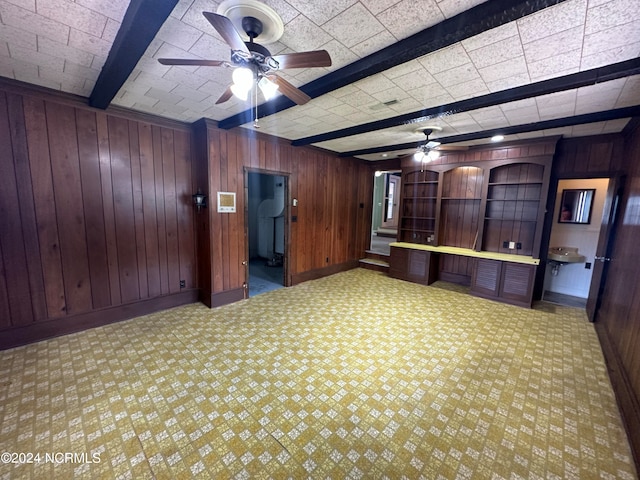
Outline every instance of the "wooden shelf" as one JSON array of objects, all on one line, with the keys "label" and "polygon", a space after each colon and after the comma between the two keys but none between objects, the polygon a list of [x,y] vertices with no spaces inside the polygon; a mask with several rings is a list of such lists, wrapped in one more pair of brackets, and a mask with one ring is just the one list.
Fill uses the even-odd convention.
[{"label": "wooden shelf", "polygon": [[507,186],[514,185],[512,186],[527,185],[543,185],[543,183],[541,182],[535,181],[533,182],[489,182],[488,185],[491,186],[503,186],[503,185]]},{"label": "wooden shelf", "polygon": [[442,200],[465,200],[480,201],[481,199],[482,198],[478,198],[472,197],[474,198],[468,197],[442,197]]}]

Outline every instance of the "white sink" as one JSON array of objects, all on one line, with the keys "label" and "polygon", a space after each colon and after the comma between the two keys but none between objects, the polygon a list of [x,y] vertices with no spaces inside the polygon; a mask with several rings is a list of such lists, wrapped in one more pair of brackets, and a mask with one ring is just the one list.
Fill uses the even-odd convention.
[{"label": "white sink", "polygon": [[548,252],[548,259],[556,262],[563,263],[581,263],[585,262],[586,258],[585,256],[578,253],[578,247],[551,247]]}]

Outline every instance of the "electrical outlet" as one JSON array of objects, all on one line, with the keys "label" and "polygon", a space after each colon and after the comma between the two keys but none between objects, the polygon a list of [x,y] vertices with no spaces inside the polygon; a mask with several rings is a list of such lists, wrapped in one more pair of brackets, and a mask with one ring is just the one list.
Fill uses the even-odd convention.
[{"label": "electrical outlet", "polygon": [[515,242],[510,241],[508,245],[508,248],[511,249],[515,249],[516,247]]},{"label": "electrical outlet", "polygon": [[585,265],[585,269],[591,269],[592,264],[590,262],[586,262]]},{"label": "electrical outlet", "polygon": [[522,250],[522,244],[521,242],[517,242],[516,245],[516,249],[520,250],[521,248]]},{"label": "electrical outlet", "polygon": [[326,257],[326,263],[329,263],[329,257]]},{"label": "electrical outlet", "polygon": [[180,283],[179,281],[180,288],[185,288],[186,286],[186,281],[184,280],[180,280]]},{"label": "electrical outlet", "polygon": [[508,241],[504,241],[503,244],[503,248],[507,248],[509,247],[509,243]]}]

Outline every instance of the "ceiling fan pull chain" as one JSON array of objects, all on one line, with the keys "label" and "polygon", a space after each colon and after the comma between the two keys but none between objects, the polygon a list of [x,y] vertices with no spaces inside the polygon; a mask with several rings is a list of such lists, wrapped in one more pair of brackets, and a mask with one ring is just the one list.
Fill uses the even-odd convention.
[{"label": "ceiling fan pull chain", "polygon": [[254,89],[254,96],[255,94],[254,101],[254,106],[255,110],[254,111],[254,128],[259,129],[260,127],[258,123],[258,104],[257,106],[258,100],[258,92],[257,83]]}]

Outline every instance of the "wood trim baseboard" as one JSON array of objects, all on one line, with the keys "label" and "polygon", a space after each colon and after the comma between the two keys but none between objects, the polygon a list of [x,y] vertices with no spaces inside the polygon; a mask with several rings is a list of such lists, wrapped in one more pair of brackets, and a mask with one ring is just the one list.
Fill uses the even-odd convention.
[{"label": "wood trim baseboard", "polygon": [[196,302],[198,298],[198,289],[192,289],[173,294],[161,296],[149,299],[74,315],[43,321],[36,322],[26,325],[0,331],[0,350],[5,350],[51,338],[69,334],[129,319],[182,305]]},{"label": "wood trim baseboard", "polygon": [[213,308],[218,307],[239,301],[245,299],[245,289],[242,287],[234,289],[220,292],[211,293],[211,303],[210,307]]},{"label": "wood trim baseboard", "polygon": [[321,268],[307,271],[291,275],[291,284],[294,285],[308,281],[317,279],[359,267],[359,260],[351,260],[343,263],[336,264]]},{"label": "wood trim baseboard", "polygon": [[634,391],[628,377],[624,367],[609,336],[605,323],[595,321],[594,325],[605,359],[609,376],[616,398],[623,422],[631,448],[636,470],[640,472],[640,400]]}]

